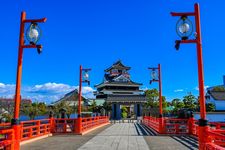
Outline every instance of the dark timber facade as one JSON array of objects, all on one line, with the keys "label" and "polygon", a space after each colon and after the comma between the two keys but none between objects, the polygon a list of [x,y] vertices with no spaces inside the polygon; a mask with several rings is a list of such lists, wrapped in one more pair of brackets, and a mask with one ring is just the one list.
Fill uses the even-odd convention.
[{"label": "dark timber facade", "polygon": [[142,84],[134,82],[130,79],[130,76],[129,71],[131,68],[124,65],[123,65],[121,61],[118,61],[115,63],[110,67],[105,70],[105,73],[103,82],[94,86],[97,88],[96,99],[97,100],[104,100],[108,103],[111,104],[112,108],[111,119],[121,119],[121,109],[122,107],[126,107],[128,111],[128,118],[135,118],[141,116],[142,108],[142,104],[146,102],[146,98],[144,94],[143,96],[143,91],[139,89]]}]

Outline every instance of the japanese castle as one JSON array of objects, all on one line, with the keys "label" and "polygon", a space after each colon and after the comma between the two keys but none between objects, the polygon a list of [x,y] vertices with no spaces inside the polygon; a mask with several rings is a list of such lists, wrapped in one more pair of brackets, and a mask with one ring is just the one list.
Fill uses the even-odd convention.
[{"label": "japanese castle", "polygon": [[144,95],[142,90],[140,90],[141,83],[137,83],[132,81],[130,78],[129,70],[131,69],[130,67],[123,65],[121,61],[119,60],[110,67],[105,70],[105,73],[103,82],[94,86],[97,88],[96,97],[96,101],[100,100],[104,100],[107,103],[111,104],[112,108],[111,119],[115,119],[117,120],[121,119],[121,109],[122,107],[126,107],[128,111],[128,118],[135,118],[141,116],[142,108],[142,104],[147,102],[147,100],[145,95]]}]

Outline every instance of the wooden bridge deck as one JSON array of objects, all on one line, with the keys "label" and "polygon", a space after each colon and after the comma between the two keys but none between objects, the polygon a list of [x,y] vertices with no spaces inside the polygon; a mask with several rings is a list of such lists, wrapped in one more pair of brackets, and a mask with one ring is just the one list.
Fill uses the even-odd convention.
[{"label": "wooden bridge deck", "polygon": [[82,136],[78,135],[56,135],[27,144],[21,146],[21,150],[64,150],[62,149],[69,150],[77,150],[75,149],[82,150],[149,150],[147,149],[154,150],[187,150],[194,149],[192,150],[198,149],[198,144],[196,140],[191,137],[187,136],[158,136],[154,134],[151,130],[149,130],[144,126],[138,123],[116,123],[101,128]]}]

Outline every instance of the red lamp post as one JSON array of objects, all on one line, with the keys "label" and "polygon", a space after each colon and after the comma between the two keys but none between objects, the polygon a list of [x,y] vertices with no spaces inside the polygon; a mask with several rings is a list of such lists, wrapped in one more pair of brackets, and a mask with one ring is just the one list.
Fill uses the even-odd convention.
[{"label": "red lamp post", "polygon": [[[158,66],[159,67],[147,68],[152,71],[151,73],[152,79],[150,81],[150,85],[153,82],[158,82],[159,84],[159,132],[162,133],[164,132],[163,123],[163,114],[162,99],[162,88],[161,73],[161,66],[159,63]],[[158,76],[157,73],[154,71],[158,70]]]},{"label": "red lamp post", "polygon": [[82,132],[82,124],[81,109],[82,93],[82,83],[84,82],[88,83],[89,86],[90,84],[89,76],[88,72],[92,70],[90,69],[83,69],[81,65],[80,64],[80,69],[79,82],[79,86],[78,101],[78,119],[77,130],[74,131],[77,132],[79,134],[83,133]]},{"label": "red lamp post", "polygon": [[[199,149],[205,149],[205,143],[207,142],[207,138],[205,135],[206,131],[207,133],[207,129],[206,110],[205,102],[204,89],[204,81],[203,66],[202,47],[201,31],[200,22],[200,12],[199,5],[197,2],[194,6],[194,12],[180,13],[171,12],[171,15],[181,17],[180,22],[182,22],[178,28],[177,27],[178,34],[181,38],[181,40],[176,40],[176,44],[175,47],[178,51],[180,43],[194,43],[196,44],[197,52],[198,72],[199,91],[200,99],[200,116],[201,118],[199,120]],[[191,36],[192,30],[192,25],[190,21],[190,20],[187,19],[188,16],[192,16],[195,17],[196,32],[194,36],[196,37],[193,39],[187,39]],[[178,23],[177,25],[179,25],[179,20]]]},{"label": "red lamp post", "polygon": [[[20,130],[20,124],[19,117],[21,98],[21,88],[20,90],[21,85],[22,69],[22,65],[23,49],[26,48],[37,48],[38,53],[41,53],[42,49],[42,45],[38,45],[36,44],[38,41],[40,37],[40,29],[37,24],[38,23],[46,22],[47,19],[46,18],[38,19],[26,19],[26,13],[24,12],[21,13],[20,32],[19,41],[18,60],[17,73],[16,82],[15,99],[14,118],[13,118],[11,123],[13,127],[15,134],[15,148],[13,149],[19,150],[20,148],[20,135],[21,137]],[[25,25],[26,23],[30,23],[30,25],[26,32],[26,35],[28,42],[29,40],[29,44],[26,44],[24,38],[24,31]]]}]

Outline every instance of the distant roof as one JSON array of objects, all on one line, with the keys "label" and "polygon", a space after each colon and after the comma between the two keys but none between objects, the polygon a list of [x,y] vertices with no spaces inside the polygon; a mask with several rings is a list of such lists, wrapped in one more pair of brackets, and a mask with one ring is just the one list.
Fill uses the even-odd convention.
[{"label": "distant roof", "polygon": [[209,94],[216,100],[225,100],[225,91],[208,91],[208,95]]},{"label": "distant roof", "polygon": [[[15,99],[13,98],[0,98],[0,103],[8,103],[6,102],[14,103]],[[22,99],[22,103],[32,103],[32,100],[30,99]]]},{"label": "distant roof", "polygon": [[113,69],[117,69],[121,70],[126,69],[124,70],[129,70],[131,67],[126,66],[122,64],[121,60],[119,60],[116,62],[111,66],[104,71],[107,72]]},{"label": "distant roof", "polygon": [[113,79],[115,79],[119,77],[124,75],[119,74],[116,76],[110,76],[109,74],[105,74],[104,77],[105,81],[99,84],[95,85],[95,87],[108,86],[116,86],[114,85],[119,86],[139,86],[143,85],[142,83],[138,83],[133,81],[129,78],[127,78],[127,81],[123,82],[125,81],[116,81]]},{"label": "distant roof", "polygon": [[[74,90],[73,90],[70,92],[64,95],[65,96],[56,101],[51,104],[53,104],[60,103],[58,102],[65,101],[78,101],[78,90],[76,89]],[[87,99],[82,96],[82,99],[86,100]]]}]

